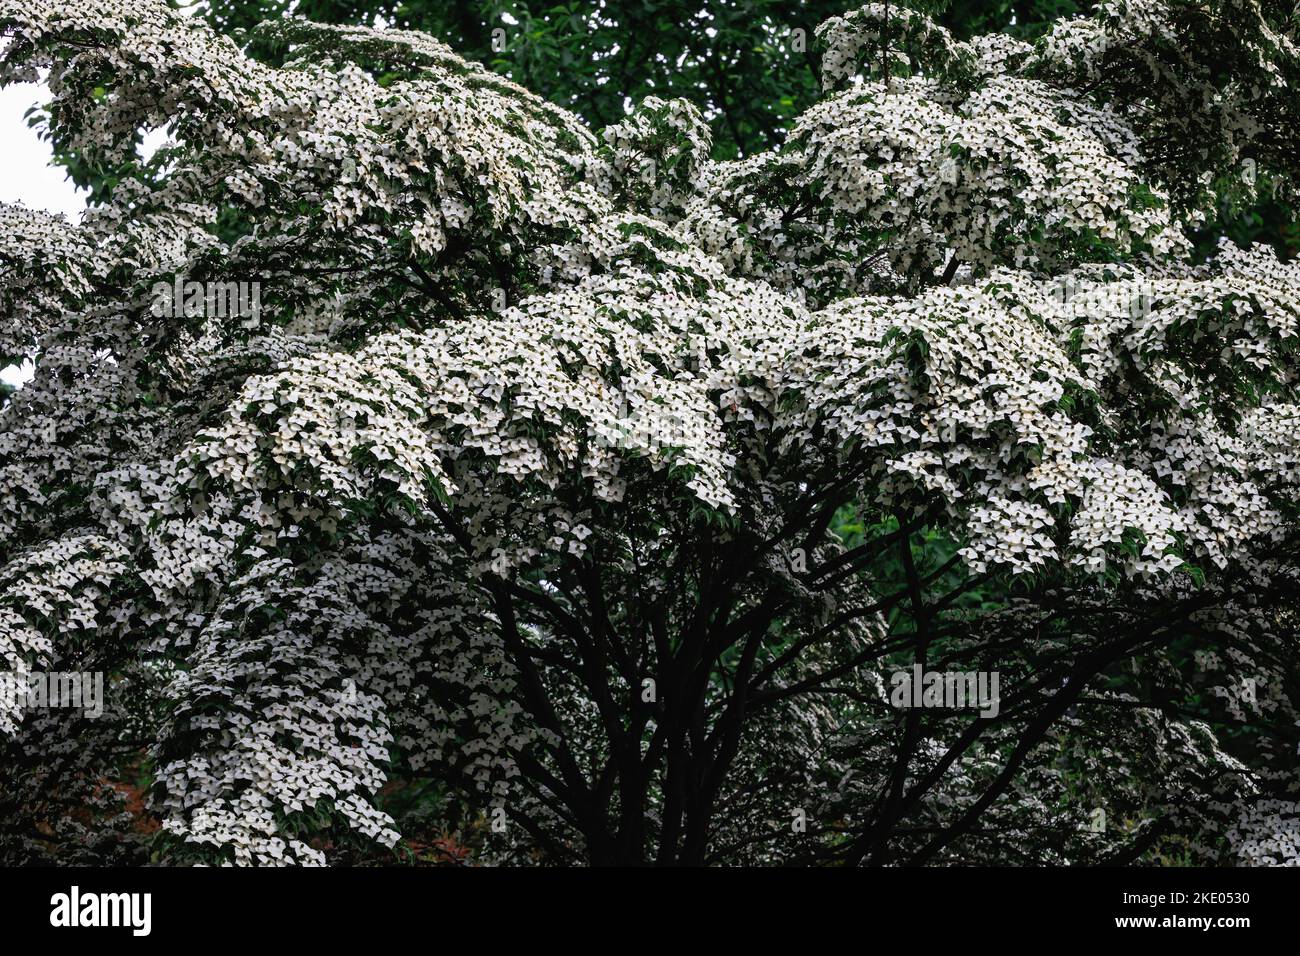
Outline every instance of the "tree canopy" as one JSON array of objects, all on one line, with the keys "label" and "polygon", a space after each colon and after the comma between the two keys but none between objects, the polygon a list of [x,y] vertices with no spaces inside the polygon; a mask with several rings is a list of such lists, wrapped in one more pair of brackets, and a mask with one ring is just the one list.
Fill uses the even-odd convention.
[{"label": "tree canopy", "polygon": [[[1296,862],[1298,638],[1300,265],[1266,245],[1202,240],[1224,208],[1292,201],[1300,132],[1296,22],[1282,3],[1115,0],[1019,37],[995,20],[952,32],[922,9],[875,3],[832,16],[810,33],[806,85],[784,89],[762,65],[788,48],[732,51],[709,85],[725,32],[685,51],[683,82],[648,21],[617,44],[588,29],[583,71],[564,98],[527,91],[570,47],[509,79],[482,65],[479,5],[383,10],[385,30],[281,16],[253,26],[236,4],[212,10],[246,31],[230,36],[157,0],[0,0],[0,82],[48,77],[48,128],[58,151],[115,179],[80,224],[19,206],[0,206],[0,364],[35,359],[36,375],[0,409],[0,655],[17,675],[58,668],[111,675],[106,715],[1,709],[0,854],[318,863],[383,858],[418,821],[392,798],[394,784],[433,780],[480,828],[484,859],[555,863]],[[891,704],[892,676],[913,669],[998,675],[999,701],[989,712]],[[161,830],[144,848],[113,813],[125,766],[143,773]],[[244,282],[259,289],[253,309],[213,309],[213,286]],[[773,37],[790,24],[762,3],[718,5],[715,16],[770,17]],[[648,2],[604,7],[608,17],[685,15]],[[634,60],[634,34],[663,54],[622,73],[607,57]],[[454,16],[470,57],[413,26],[450,28]],[[170,142],[146,160],[139,133],[165,128]],[[747,76],[743,106],[729,102],[732,74]]]}]

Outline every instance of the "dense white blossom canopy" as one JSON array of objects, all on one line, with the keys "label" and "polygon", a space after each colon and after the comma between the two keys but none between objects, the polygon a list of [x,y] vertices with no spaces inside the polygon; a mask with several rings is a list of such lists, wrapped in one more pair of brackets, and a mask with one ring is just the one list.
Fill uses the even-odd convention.
[{"label": "dense white blossom canopy", "polygon": [[[1198,599],[1198,627],[1250,630],[1250,594],[1285,592],[1292,582],[1300,487],[1300,263],[1228,243],[1198,262],[1187,235],[1229,192],[1250,193],[1257,167],[1284,185],[1295,170],[1300,54],[1250,3],[1105,2],[1095,17],[1064,21],[1035,44],[992,35],[962,44],[922,15],[895,7],[883,58],[881,3],[823,24],[825,99],[798,119],[782,148],[728,162],[712,160],[709,127],[691,103],[648,99],[598,137],[573,116],[418,34],[283,21],[259,29],[290,52],[272,67],[160,0],[0,0],[0,82],[49,78],[48,126],[58,147],[130,173],[79,225],[19,206],[0,206],[0,365],[35,358],[36,376],[0,409],[0,661],[18,673],[113,659],[153,747],[155,803],[179,855],[208,848],[239,863],[326,862],[310,833],[394,845],[398,825],[374,803],[392,764],[455,775],[486,806],[511,806],[539,832],[583,832],[566,810],[608,749],[658,747],[655,721],[627,724],[608,703],[640,688],[642,640],[660,656],[695,620],[675,604],[685,540],[719,542],[738,583],[718,654],[758,618],[819,639],[799,655],[745,643],[740,668],[786,690],[889,633],[885,596],[833,571],[848,553],[820,514],[832,499],[944,530],[965,573],[1156,605]],[[1295,804],[1243,785],[1227,801],[1241,858],[1296,862]],[[757,731],[796,764],[818,750],[842,774],[842,719],[820,703],[773,700]],[[150,307],[156,282],[258,281],[259,315],[158,317]],[[1203,728],[1126,722],[1135,753],[1168,752],[1168,786],[1210,765],[1242,771]],[[935,808],[967,805],[999,768],[996,745],[956,763]],[[580,660],[601,628],[629,632],[627,660]],[[1046,767],[1014,785],[1027,813],[1051,813]],[[49,727],[0,709],[0,731],[36,748]],[[862,717],[857,757],[888,767],[888,749]],[[1025,620],[1014,603],[968,633],[1010,633]],[[172,140],[147,163],[137,159],[139,131],[164,128]],[[731,744],[741,768],[761,765],[748,742]],[[870,691],[882,673],[873,663],[852,678]],[[850,801],[854,783],[823,799]]]}]

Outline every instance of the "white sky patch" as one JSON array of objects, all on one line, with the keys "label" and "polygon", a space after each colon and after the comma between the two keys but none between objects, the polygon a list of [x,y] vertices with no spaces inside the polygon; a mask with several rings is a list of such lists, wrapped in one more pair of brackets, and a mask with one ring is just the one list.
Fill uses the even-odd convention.
[{"label": "white sky patch", "polygon": [[142,160],[146,162],[151,159],[158,149],[168,142],[170,133],[164,128],[145,131],[141,139],[141,143],[138,150]]},{"label": "white sky patch", "polygon": [[20,387],[33,377],[35,368],[30,360],[25,362],[20,366],[14,365],[0,369],[0,381],[14,387]]},{"label": "white sky patch", "polygon": [[[141,131],[140,141],[137,146],[136,151],[141,163],[147,163],[154,159],[155,154],[164,146],[177,146],[170,123],[163,127],[152,129],[145,129]],[[174,156],[153,172],[157,176],[164,177],[175,171],[175,158]]]},{"label": "white sky patch", "polygon": [[74,222],[79,222],[85,207],[86,192],[77,190],[62,168],[52,166],[52,145],[39,139],[35,130],[28,127],[24,115],[31,106],[49,99],[48,91],[41,84],[21,83],[0,88],[0,143],[4,144],[0,151],[0,202],[11,203],[23,202],[26,206],[67,215]]}]

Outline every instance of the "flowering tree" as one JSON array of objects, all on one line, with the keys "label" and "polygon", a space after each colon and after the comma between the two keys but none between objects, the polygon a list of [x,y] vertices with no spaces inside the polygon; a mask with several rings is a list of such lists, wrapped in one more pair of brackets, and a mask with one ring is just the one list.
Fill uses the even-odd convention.
[{"label": "flowering tree", "polygon": [[[1296,182],[1300,57],[1280,4],[1116,1],[1028,43],[995,33],[960,42],[921,13],[874,3],[820,27],[822,96],[775,150],[717,162],[706,119],[686,101],[647,98],[596,137],[581,120],[417,33],[277,20],[247,35],[248,48],[288,51],[272,66],[158,0],[0,0],[0,81],[48,77],[55,148],[125,175],[79,225],[21,207],[0,207],[0,364],[34,358],[37,375],[0,410],[0,655],[18,675],[62,666],[112,675],[105,717],[0,711],[5,858],[133,851],[111,811],[124,756],[146,747],[150,805],[164,824],[153,850],[169,859],[319,864],[398,845],[403,822],[382,808],[385,781],[432,778],[490,823],[484,854],[503,860],[559,862],[1066,862],[1139,858],[1296,862],[1297,640],[1300,265],[1227,243],[1200,262],[1187,235],[1221,203]],[[890,705],[891,674],[915,666],[999,674],[1000,706],[980,713]],[[213,308],[212,288],[242,281],[260,290],[253,309]],[[140,131],[164,128],[171,141],[146,161]]]}]

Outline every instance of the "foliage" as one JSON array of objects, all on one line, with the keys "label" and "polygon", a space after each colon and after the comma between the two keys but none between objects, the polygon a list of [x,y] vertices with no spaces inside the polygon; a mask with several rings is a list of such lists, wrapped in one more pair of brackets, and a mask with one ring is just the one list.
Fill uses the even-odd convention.
[{"label": "foliage", "polygon": [[[84,841],[85,817],[67,783],[120,779],[122,754],[147,745],[150,807],[164,822],[152,851],[167,861],[357,862],[397,845],[414,810],[388,786],[429,780],[488,822],[481,855],[510,862],[1111,862],[1176,851],[1193,861],[1295,862],[1296,634],[1300,268],[1263,245],[1198,253],[1194,235],[1225,204],[1292,196],[1300,67],[1289,10],[1240,2],[1114,2],[1023,40],[1006,33],[953,34],[922,11],[871,3],[818,26],[820,93],[768,147],[727,159],[705,108],[656,88],[595,135],[585,120],[416,32],[275,19],[235,41],[155,0],[0,0],[0,82],[50,72],[50,130],[61,152],[123,175],[79,226],[19,207],[0,207],[0,361],[36,357],[37,375],[0,410],[0,653],[17,674],[60,666],[110,673],[116,705],[103,724],[1,711],[0,784],[17,831],[0,833],[6,859]],[[1000,675],[997,713],[892,706],[885,685],[910,666]],[[158,309],[159,283],[257,281],[261,305],[250,313]],[[167,128],[173,141],[148,168],[136,161],[140,129]],[[758,105],[732,132],[734,143],[785,120]]]}]

